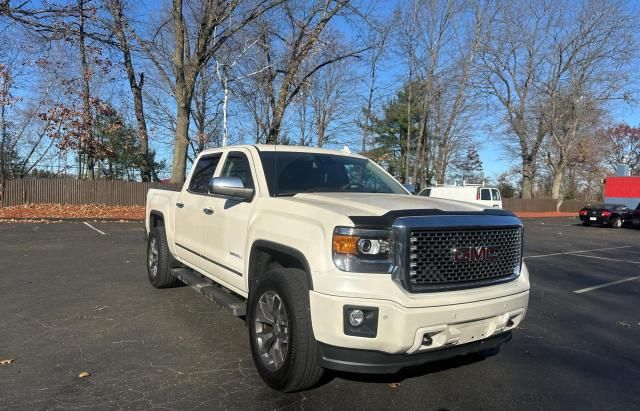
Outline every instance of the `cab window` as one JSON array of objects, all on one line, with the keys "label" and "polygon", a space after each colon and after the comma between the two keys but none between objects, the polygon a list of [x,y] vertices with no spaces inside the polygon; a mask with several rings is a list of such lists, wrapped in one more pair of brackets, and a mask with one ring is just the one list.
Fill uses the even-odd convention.
[{"label": "cab window", "polygon": [[200,158],[196,164],[189,184],[188,191],[193,193],[202,194],[208,194],[210,182],[213,176],[221,157],[221,153],[217,153],[209,156],[204,156]]},{"label": "cab window", "polygon": [[500,201],[500,193],[498,189],[493,189],[491,190],[492,194],[492,197],[493,201]]},{"label": "cab window", "polygon": [[254,184],[252,176],[251,170],[247,156],[243,153],[239,152],[230,152],[227,156],[224,166],[221,173],[221,177],[236,177],[241,179],[245,188],[254,188]]},{"label": "cab window", "polygon": [[429,197],[431,192],[431,190],[432,189],[428,188],[424,190],[418,195],[422,196],[426,196]]},{"label": "cab window", "polygon": [[481,189],[481,200],[486,201],[491,201],[491,194],[489,189]]}]

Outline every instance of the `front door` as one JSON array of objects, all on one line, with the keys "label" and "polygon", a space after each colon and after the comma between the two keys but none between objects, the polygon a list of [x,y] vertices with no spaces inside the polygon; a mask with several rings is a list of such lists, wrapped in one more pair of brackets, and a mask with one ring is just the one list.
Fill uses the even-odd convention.
[{"label": "front door", "polygon": [[[208,262],[207,271],[214,272],[230,285],[242,291],[246,290],[244,274],[246,260],[250,257],[246,253],[247,236],[249,220],[258,194],[257,190],[252,200],[248,201],[241,201],[215,196],[209,196],[209,206],[214,210],[213,218],[205,219],[202,226],[202,237],[203,245],[211,254],[211,261]],[[249,151],[244,149],[239,149],[227,153],[221,171],[218,175],[222,177],[237,177],[241,179],[245,187],[257,189],[255,182],[255,169]]]}]

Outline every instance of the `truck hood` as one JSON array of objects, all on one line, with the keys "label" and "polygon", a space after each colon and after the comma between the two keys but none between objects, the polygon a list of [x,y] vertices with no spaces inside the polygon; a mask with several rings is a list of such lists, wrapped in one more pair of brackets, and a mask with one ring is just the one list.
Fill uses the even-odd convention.
[{"label": "truck hood", "polygon": [[416,210],[420,209],[439,210],[445,212],[481,212],[487,208],[476,204],[443,199],[410,195],[367,193],[301,193],[284,199],[304,205],[320,207],[347,216],[380,216],[392,211],[405,210]]}]

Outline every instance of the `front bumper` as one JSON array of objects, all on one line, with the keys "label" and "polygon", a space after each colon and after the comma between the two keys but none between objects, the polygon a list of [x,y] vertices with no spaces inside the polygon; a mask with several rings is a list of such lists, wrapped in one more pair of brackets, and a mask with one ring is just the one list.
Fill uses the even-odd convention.
[{"label": "front bumper", "polygon": [[[352,371],[371,372],[393,372],[395,368],[424,363],[427,358],[440,359],[475,351],[491,348],[491,341],[505,342],[497,337],[504,335],[519,325],[524,318],[528,306],[529,290],[488,300],[428,307],[405,307],[393,301],[334,296],[310,291],[311,318],[315,337],[321,344],[321,362],[328,368]],[[344,328],[344,307],[378,307],[376,336],[367,338],[346,334]],[[475,344],[480,341],[486,341],[488,345]],[[361,356],[364,360],[347,360]],[[425,343],[424,336],[428,336],[429,343]]]},{"label": "front bumper", "polygon": [[470,343],[413,354],[390,354],[376,351],[337,347],[319,343],[319,362],[322,367],[338,371],[375,374],[391,374],[400,371],[401,369],[479,352],[484,352],[496,349],[511,339],[511,332],[509,331],[482,340]]}]

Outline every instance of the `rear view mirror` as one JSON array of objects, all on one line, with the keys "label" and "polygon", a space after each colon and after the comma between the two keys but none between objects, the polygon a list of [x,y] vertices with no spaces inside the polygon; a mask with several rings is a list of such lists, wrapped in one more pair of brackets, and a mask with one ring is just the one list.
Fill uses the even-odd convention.
[{"label": "rear view mirror", "polygon": [[214,177],[211,181],[209,190],[210,194],[218,195],[243,201],[247,201],[253,198],[254,192],[254,188],[246,188],[240,178],[236,177]]}]

